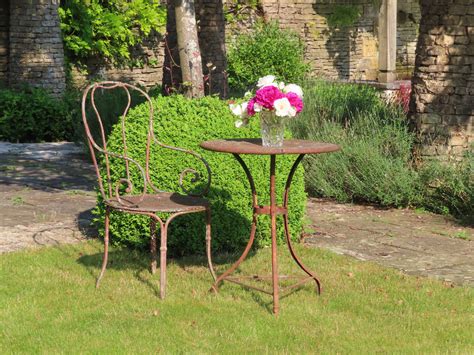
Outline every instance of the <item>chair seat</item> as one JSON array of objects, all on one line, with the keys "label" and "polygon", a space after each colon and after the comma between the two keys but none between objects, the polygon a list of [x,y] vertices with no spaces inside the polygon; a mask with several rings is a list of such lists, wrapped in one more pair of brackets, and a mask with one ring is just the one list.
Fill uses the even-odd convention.
[{"label": "chair seat", "polygon": [[113,208],[133,212],[149,212],[153,213],[158,212],[189,212],[204,211],[210,206],[207,200],[203,198],[183,195],[175,193],[159,192],[161,193],[149,194],[145,194],[141,202],[142,195],[125,195],[120,197],[123,203],[124,204],[119,203],[117,199],[113,198],[106,201],[106,203]]}]

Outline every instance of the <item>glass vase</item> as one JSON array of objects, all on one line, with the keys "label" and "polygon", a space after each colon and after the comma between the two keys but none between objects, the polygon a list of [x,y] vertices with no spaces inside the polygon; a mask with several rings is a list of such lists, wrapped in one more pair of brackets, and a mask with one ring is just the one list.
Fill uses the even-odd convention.
[{"label": "glass vase", "polygon": [[260,121],[261,129],[262,145],[266,147],[281,147],[283,146],[285,126],[285,118],[276,116],[275,111],[260,111]]}]

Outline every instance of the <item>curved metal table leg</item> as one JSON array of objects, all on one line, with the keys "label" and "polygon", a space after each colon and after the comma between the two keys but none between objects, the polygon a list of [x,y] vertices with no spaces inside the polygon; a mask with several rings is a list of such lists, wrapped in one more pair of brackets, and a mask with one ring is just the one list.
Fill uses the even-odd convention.
[{"label": "curved metal table leg", "polygon": [[[288,215],[284,213],[284,222],[285,234],[287,243],[291,256],[302,270],[315,281],[318,294],[320,294],[322,290],[321,284],[319,279],[302,263],[295,252],[291,242],[291,237],[289,229]],[[288,209],[288,201],[291,184],[294,174],[299,164],[305,155],[306,154],[300,154],[294,163],[291,169],[286,182],[284,194],[283,199],[283,207]]]},{"label": "curved metal table leg", "polygon": [[254,181],[249,169],[241,157],[237,154],[233,154],[235,158],[240,164],[244,170],[248,179],[250,186],[252,194],[252,203],[254,211],[253,216],[250,233],[249,240],[242,254],[238,260],[226,271],[217,278],[212,286],[210,291],[218,292],[218,288],[221,282],[227,277],[235,271],[237,267],[241,264],[248,254],[253,244],[255,236],[257,220],[255,212],[255,208],[258,206],[257,201],[257,196]]}]

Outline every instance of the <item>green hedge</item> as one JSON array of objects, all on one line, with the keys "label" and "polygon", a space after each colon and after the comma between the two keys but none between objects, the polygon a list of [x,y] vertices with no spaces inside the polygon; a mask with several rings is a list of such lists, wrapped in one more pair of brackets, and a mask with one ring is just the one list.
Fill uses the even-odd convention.
[{"label": "green hedge", "polygon": [[44,90],[35,88],[27,88],[20,90],[16,90],[4,89],[0,90],[0,140],[5,140],[13,142],[33,142],[69,140],[72,138],[74,130],[73,120],[74,114],[74,110],[70,110],[70,104],[73,99],[67,96],[60,100],[53,97]]},{"label": "green hedge", "polygon": [[[209,163],[212,170],[212,184],[208,197],[212,204],[213,251],[227,251],[240,250],[245,244],[248,238],[252,211],[251,206],[251,193],[244,172],[232,155],[206,151],[199,148],[199,143],[206,140],[228,138],[259,137],[258,119],[253,120],[249,127],[238,129],[234,126],[235,117],[230,112],[226,103],[214,97],[191,100],[179,96],[153,98],[155,110],[155,130],[158,139],[167,144],[195,150],[202,154]],[[204,168],[196,159],[189,155],[154,147],[151,162],[153,180],[158,187],[165,190],[179,191],[178,176],[183,169],[190,166],[198,169],[204,173]],[[172,254],[177,255],[204,252],[204,218],[202,214],[177,217],[170,226],[169,249]],[[111,220],[112,241],[129,245],[141,247],[149,244],[148,218],[120,213],[114,213]],[[142,104],[132,109],[127,118],[127,143],[129,155],[144,164],[147,121],[147,106]],[[302,228],[306,197],[304,190],[303,168],[299,168],[295,175],[290,196],[290,227],[295,240],[299,238]],[[258,204],[268,204],[269,176],[269,158],[246,155],[244,159],[251,171],[255,180],[257,191],[261,197]],[[285,180],[296,156],[277,157],[277,181],[278,201],[281,203]],[[256,240],[258,246],[270,245],[269,220],[268,216],[260,216]],[[122,151],[120,126],[116,125],[109,138],[109,150]],[[125,170],[121,161],[112,159],[112,181],[122,176]],[[103,207],[100,202],[96,211],[99,215],[98,221],[103,225]],[[133,180],[140,186],[137,170],[132,170]],[[283,239],[283,229],[280,224],[279,239]]]}]

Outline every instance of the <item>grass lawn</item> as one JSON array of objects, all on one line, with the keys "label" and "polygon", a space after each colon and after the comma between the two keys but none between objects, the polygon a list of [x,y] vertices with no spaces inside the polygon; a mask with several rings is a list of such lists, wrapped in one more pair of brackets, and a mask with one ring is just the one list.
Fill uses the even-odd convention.
[{"label": "grass lawn", "polygon": [[[298,246],[298,251],[308,266],[319,272],[324,290],[321,296],[316,295],[312,284],[281,300],[280,317],[271,315],[271,297],[226,282],[217,296],[207,292],[212,281],[203,259],[193,258],[171,260],[169,264],[167,299],[161,301],[158,297],[158,275],[152,276],[147,269],[147,255],[116,248],[111,251],[111,264],[98,291],[93,286],[99,270],[102,246],[98,241],[91,241],[79,244],[0,255],[0,353],[38,352],[151,353],[157,352],[226,353],[362,353],[371,352],[424,353],[441,352],[474,353],[474,294],[472,288],[449,286],[437,281],[413,277],[366,262],[360,262],[325,251]],[[268,270],[270,265],[270,249],[262,249],[248,259],[242,271]],[[281,254],[282,272],[289,268],[289,260]],[[227,265],[217,263],[218,271]]]}]

